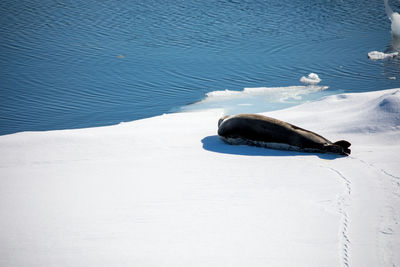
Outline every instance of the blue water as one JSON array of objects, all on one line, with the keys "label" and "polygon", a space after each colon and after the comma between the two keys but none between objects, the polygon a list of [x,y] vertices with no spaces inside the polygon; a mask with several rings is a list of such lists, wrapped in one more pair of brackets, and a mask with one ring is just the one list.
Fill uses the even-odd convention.
[{"label": "blue water", "polygon": [[[259,0],[238,1],[150,0],[142,1],[74,0],[23,0],[17,1],[1,0],[0,8],[0,135],[23,131],[75,128],[115,124],[178,110],[187,105],[204,99],[207,92],[229,89],[239,91],[247,87],[276,87],[300,85],[299,78],[311,72],[317,73],[322,80],[321,84],[329,87],[323,94],[333,94],[341,92],[361,92],[400,87],[399,60],[370,61],[366,54],[372,50],[391,51],[390,22],[385,14],[383,0]],[[395,11],[400,11],[400,1],[389,1]],[[291,104],[296,104],[309,99],[304,96]]]}]

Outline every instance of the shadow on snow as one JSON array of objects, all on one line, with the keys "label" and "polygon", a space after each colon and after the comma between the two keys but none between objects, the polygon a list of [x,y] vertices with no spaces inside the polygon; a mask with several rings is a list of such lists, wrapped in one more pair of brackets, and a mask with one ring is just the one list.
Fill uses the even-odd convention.
[{"label": "shadow on snow", "polygon": [[223,141],[216,135],[204,137],[201,141],[204,149],[208,151],[226,154],[240,155],[249,156],[317,156],[322,159],[331,160],[344,157],[344,156],[334,154],[314,153],[303,152],[283,150],[278,150],[260,147],[243,145],[232,145],[228,144]]}]

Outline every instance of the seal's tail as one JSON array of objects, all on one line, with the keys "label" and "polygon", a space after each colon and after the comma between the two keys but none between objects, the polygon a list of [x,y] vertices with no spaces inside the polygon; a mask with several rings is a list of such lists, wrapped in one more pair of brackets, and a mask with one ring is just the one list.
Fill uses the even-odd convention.
[{"label": "seal's tail", "polygon": [[351,143],[345,140],[341,140],[336,142],[335,142],[332,144],[339,146],[343,148],[343,152],[348,155],[352,152],[351,151],[349,148],[351,145]]}]

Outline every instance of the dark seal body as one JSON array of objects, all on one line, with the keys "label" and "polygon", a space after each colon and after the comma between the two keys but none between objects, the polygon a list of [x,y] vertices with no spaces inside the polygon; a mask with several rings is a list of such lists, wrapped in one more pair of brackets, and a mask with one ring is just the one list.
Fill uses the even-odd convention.
[{"label": "dark seal body", "polygon": [[233,116],[226,116],[220,119],[218,125],[218,135],[226,142],[232,144],[243,144],[259,146],[270,148],[311,152],[336,153],[335,154],[347,155],[351,152],[349,148],[351,144],[343,140],[333,143],[327,139],[313,132],[301,128],[283,121],[261,115],[251,114],[240,114]]}]

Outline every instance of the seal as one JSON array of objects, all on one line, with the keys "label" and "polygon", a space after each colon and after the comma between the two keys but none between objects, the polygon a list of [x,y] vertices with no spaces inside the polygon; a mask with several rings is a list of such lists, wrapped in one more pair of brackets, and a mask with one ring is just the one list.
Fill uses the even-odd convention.
[{"label": "seal", "polygon": [[352,145],[348,141],[342,140],[333,143],[327,139],[315,133],[296,126],[286,122],[262,115],[252,114],[241,114],[232,116],[225,116],[220,119],[218,123],[218,134],[222,140],[230,144],[236,145],[243,144],[263,147],[277,149],[290,150],[308,152],[333,153],[343,155],[349,155],[352,151],[348,148]]}]

